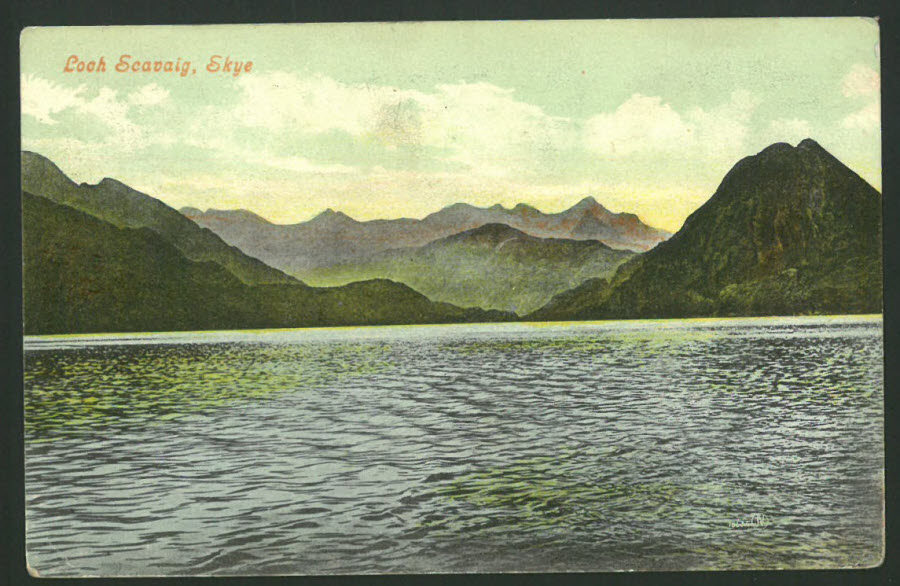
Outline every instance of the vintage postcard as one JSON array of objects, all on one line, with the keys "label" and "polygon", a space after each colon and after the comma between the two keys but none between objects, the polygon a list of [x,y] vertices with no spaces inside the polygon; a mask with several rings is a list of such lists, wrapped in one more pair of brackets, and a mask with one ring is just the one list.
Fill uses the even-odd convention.
[{"label": "vintage postcard", "polygon": [[867,568],[881,564],[884,548],[881,123],[879,23],[870,18],[410,23],[28,28],[21,35],[26,558],[32,575],[54,577]]}]

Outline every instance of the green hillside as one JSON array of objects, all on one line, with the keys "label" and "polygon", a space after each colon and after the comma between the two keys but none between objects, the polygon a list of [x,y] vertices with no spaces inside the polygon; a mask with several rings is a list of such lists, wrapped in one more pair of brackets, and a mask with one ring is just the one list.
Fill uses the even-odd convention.
[{"label": "green hillside", "polygon": [[96,185],[77,184],[67,177],[53,162],[38,154],[26,151],[22,153],[22,184],[23,190],[82,211],[119,227],[148,228],[175,247],[190,260],[214,262],[226,268],[243,282],[250,284],[298,283],[297,280],[228,244],[210,230],[199,226],[162,202],[135,190],[115,180],[107,178]]},{"label": "green hillside", "polygon": [[598,241],[537,238],[502,224],[489,224],[438,240],[422,247],[389,250],[357,262],[303,271],[300,275],[308,283],[318,285],[340,285],[354,281],[376,278],[385,278],[404,283],[432,299],[467,307],[472,306],[516,312],[523,315],[541,307],[555,295],[592,278],[609,277],[621,263],[634,255],[631,251],[615,250]]},{"label": "green hillside", "polygon": [[560,295],[528,318],[533,319],[577,319],[865,313],[882,311],[881,194],[809,138],[795,147],[779,143],[741,161],[728,173],[712,198],[688,218],[682,228],[672,238],[622,266],[610,282],[592,281]]},{"label": "green hillside", "polygon": [[488,321],[512,317],[503,313],[464,309],[433,302],[406,286],[385,280],[364,282],[337,288],[313,288],[302,285],[247,285],[217,263],[192,261],[150,228],[121,228],[72,208],[29,193],[23,193],[24,316],[26,334],[48,334],[102,332],[195,330]]}]

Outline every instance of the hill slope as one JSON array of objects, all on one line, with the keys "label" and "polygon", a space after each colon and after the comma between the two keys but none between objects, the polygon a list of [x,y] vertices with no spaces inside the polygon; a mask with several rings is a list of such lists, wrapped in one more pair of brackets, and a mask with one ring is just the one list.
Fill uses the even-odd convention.
[{"label": "hill slope", "polygon": [[502,224],[487,224],[480,227],[438,240],[421,247],[385,251],[354,263],[340,264],[304,273],[307,282],[317,285],[339,285],[358,280],[384,278],[404,283],[432,299],[460,305],[517,312],[524,315],[546,304],[553,296],[590,278],[609,277],[618,266],[633,255],[631,251],[615,250],[595,240],[570,240],[537,238]]},{"label": "hill slope", "polygon": [[567,210],[554,214],[546,214],[523,203],[508,209],[499,205],[483,208],[461,203],[451,205],[420,220],[407,218],[387,220],[358,221],[340,212],[326,210],[309,221],[291,225],[273,224],[245,210],[209,210],[203,212],[194,208],[182,208],[182,213],[202,226],[209,228],[231,244],[300,279],[306,279],[310,271],[339,264],[357,263],[389,249],[421,247],[430,242],[489,224],[503,224],[539,238],[598,240],[613,248],[640,251],[646,250],[669,237],[670,233],[644,225],[635,214],[611,212],[589,197]]},{"label": "hill slope", "polygon": [[26,334],[51,334],[97,332],[158,331],[454,322],[507,319],[511,316],[435,303],[404,285],[385,280],[364,282],[336,288],[311,288],[300,284],[246,285],[218,263],[189,261],[179,250],[150,228],[121,228],[83,212],[27,192],[23,194],[24,313]]},{"label": "hill slope", "polygon": [[244,282],[250,284],[296,284],[297,280],[228,244],[210,230],[198,226],[170,207],[113,179],[106,178],[96,185],[78,184],[72,181],[50,160],[38,154],[26,151],[22,155],[22,184],[23,190],[82,211],[119,227],[148,228],[174,246],[190,260],[214,262],[224,267]]},{"label": "hill slope", "polygon": [[675,317],[727,315],[784,315],[810,313],[849,313],[882,312],[881,194],[816,143],[806,138],[796,148],[781,142],[739,162],[726,176],[713,196],[687,219],[683,227],[671,239],[620,267],[610,284],[595,280],[556,297],[530,319],[582,319]]}]

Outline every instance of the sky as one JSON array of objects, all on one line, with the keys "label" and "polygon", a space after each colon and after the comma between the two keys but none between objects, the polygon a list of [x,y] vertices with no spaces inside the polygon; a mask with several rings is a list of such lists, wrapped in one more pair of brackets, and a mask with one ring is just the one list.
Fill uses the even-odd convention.
[{"label": "sky", "polygon": [[[110,176],[178,208],[249,209],[278,224],[305,221],[328,207],[360,219],[422,217],[456,201],[480,205],[527,203],[547,212],[561,211],[590,195],[613,211],[637,213],[647,224],[673,231],[711,195],[733,164],[773,143],[813,138],[879,190],[881,186],[879,45],[877,22],[860,18],[403,23],[30,28],[21,36],[22,148],[46,155],[76,182],[95,183]],[[243,64],[239,72],[222,70],[226,59]],[[160,62],[161,71],[142,71],[144,61]],[[105,72],[88,65],[103,58]],[[219,71],[207,69],[216,54]]]}]

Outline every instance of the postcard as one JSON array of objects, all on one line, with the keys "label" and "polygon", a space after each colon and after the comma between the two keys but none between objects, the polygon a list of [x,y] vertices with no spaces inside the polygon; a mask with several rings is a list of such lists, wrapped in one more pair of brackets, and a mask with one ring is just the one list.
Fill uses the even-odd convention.
[{"label": "postcard", "polygon": [[26,537],[28,571],[42,577],[192,576],[871,568],[884,556],[884,479],[880,54],[876,19],[836,18],[394,23],[27,28],[21,34],[21,77]]}]

